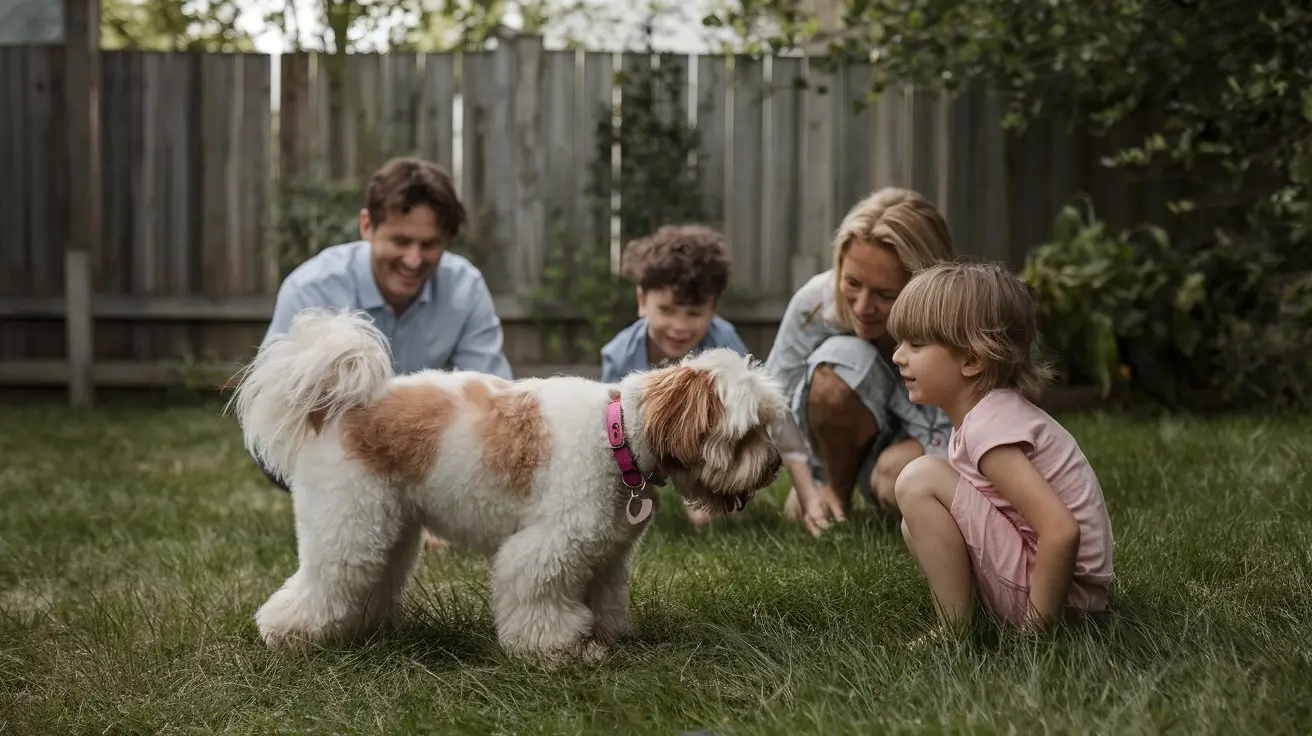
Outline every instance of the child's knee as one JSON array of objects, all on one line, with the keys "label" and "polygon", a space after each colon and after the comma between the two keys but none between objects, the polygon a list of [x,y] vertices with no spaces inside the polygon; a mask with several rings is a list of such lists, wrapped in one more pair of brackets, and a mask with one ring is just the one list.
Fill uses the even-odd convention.
[{"label": "child's knee", "polygon": [[894,508],[898,505],[896,497],[896,486],[898,479],[906,468],[915,458],[891,448],[882,452],[877,459],[872,470],[870,480],[871,487],[877,500],[886,507]]},{"label": "child's knee", "polygon": [[947,461],[936,456],[922,455],[911,460],[897,473],[893,482],[893,494],[899,509],[905,510],[907,506],[928,498],[937,499],[946,506],[950,504],[951,494],[955,492],[956,481],[959,476]]}]

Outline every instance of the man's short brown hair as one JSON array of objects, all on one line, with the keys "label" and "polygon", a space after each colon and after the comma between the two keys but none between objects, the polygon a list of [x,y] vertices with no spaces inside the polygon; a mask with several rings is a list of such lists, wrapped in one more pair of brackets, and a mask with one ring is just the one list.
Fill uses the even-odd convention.
[{"label": "man's short brown hair", "polygon": [[428,206],[436,213],[440,231],[449,239],[456,237],[466,222],[466,212],[456,193],[452,178],[446,169],[435,163],[415,157],[397,157],[388,161],[371,176],[365,195],[365,208],[374,227],[381,225],[389,214],[408,214],[415,206]]},{"label": "man's short brown hair", "polygon": [[671,288],[676,304],[701,304],[721,298],[727,286],[731,262],[724,236],[714,229],[703,225],[667,225],[644,237],[632,240],[626,245],[622,265],[623,274],[645,291]]}]

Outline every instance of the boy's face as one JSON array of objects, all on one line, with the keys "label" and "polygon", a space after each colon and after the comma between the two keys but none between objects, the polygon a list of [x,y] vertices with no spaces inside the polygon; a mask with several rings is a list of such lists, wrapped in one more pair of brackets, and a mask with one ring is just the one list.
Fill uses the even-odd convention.
[{"label": "boy's face", "polygon": [[680,358],[692,350],[706,335],[715,312],[715,300],[710,300],[700,304],[677,304],[672,289],[643,290],[639,286],[637,293],[639,315],[647,319],[649,343],[661,354],[648,356],[654,364],[668,358]]}]

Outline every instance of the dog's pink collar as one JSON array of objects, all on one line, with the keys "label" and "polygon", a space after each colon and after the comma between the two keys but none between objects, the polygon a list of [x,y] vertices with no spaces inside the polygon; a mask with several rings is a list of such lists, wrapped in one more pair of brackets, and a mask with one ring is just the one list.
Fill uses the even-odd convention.
[{"label": "dog's pink collar", "polygon": [[622,408],[620,400],[617,396],[609,402],[606,409],[607,434],[611,451],[620,471],[622,480],[626,487],[635,492],[640,492],[645,489],[647,479],[640,470],[624,433]]},{"label": "dog's pink collar", "polygon": [[623,427],[623,414],[620,400],[617,396],[608,403],[606,410],[607,437],[612,454],[620,471],[622,483],[629,489],[630,495],[626,508],[626,518],[631,525],[637,526],[650,517],[654,510],[655,502],[653,498],[644,496],[648,477],[642,473],[627,441]]}]

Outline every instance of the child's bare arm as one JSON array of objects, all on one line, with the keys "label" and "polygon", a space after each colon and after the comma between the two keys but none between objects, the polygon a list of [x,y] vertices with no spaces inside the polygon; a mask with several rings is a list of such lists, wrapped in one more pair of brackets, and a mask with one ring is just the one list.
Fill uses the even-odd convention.
[{"label": "child's bare arm", "polygon": [[1047,626],[1058,616],[1066,599],[1072,578],[1080,540],[1080,530],[1074,517],[1017,444],[997,446],[984,454],[979,463],[980,470],[995,486],[1000,494],[1010,502],[1035,531],[1037,538],[1035,568],[1030,591],[1031,614],[1040,626]]}]

